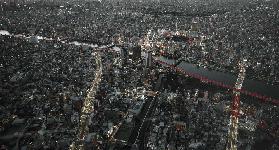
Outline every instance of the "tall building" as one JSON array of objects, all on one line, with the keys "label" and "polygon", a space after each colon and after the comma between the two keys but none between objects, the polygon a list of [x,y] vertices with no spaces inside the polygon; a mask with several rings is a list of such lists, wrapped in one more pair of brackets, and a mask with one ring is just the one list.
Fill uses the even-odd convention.
[{"label": "tall building", "polygon": [[191,27],[191,31],[198,31],[198,23],[195,21],[193,21]]},{"label": "tall building", "polygon": [[134,46],[136,47],[132,48],[133,54],[133,58],[132,56],[133,60],[139,60],[141,57],[141,46]]},{"label": "tall building", "polygon": [[152,51],[147,51],[145,54],[145,59],[144,66],[145,64],[144,69],[144,76],[148,78],[149,78],[150,73],[149,75],[150,68],[152,67]]},{"label": "tall building", "polygon": [[152,67],[152,51],[148,51],[146,55],[145,62],[145,67],[148,68]]},{"label": "tall building", "polygon": [[192,21],[191,28],[189,31],[189,33],[190,37],[194,38],[199,37],[199,27],[198,22],[194,21]]},{"label": "tall building", "polygon": [[128,50],[126,48],[122,47],[121,50],[121,60],[122,66],[126,64],[127,63],[128,55]]}]

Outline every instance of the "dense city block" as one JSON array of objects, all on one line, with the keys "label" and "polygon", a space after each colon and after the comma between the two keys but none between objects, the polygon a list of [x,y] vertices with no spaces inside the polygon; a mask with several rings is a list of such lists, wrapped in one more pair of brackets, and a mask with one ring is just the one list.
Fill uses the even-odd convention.
[{"label": "dense city block", "polygon": [[279,0],[0,0],[0,150],[44,150],[155,150],[279,150],[279,62]]}]

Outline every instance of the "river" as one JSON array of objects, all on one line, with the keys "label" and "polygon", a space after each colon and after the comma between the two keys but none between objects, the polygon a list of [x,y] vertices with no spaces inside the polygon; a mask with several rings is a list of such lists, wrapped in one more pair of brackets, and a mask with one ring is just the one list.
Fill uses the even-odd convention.
[{"label": "river", "polygon": [[[221,72],[213,70],[210,70],[206,68],[201,67],[197,67],[196,65],[185,62],[181,62],[177,67],[180,68],[185,71],[193,74],[197,74],[210,80],[212,80],[220,82],[233,88],[237,78],[235,75],[228,73]],[[264,83],[259,81],[249,79],[245,78],[243,85],[243,90],[246,91],[253,93],[256,93],[262,96],[274,99],[279,99],[279,86],[277,85],[272,85]],[[171,59],[168,59],[164,57],[160,57],[156,58],[158,59],[169,64],[174,64],[175,60]]]}]

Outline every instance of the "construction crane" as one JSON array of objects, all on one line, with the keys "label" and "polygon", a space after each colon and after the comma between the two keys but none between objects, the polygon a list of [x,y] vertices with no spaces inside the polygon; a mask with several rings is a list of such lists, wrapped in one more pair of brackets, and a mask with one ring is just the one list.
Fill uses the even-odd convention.
[{"label": "construction crane", "polygon": [[237,142],[238,128],[238,124],[240,108],[240,90],[241,90],[244,79],[245,79],[246,65],[247,60],[243,59],[245,60],[239,62],[239,69],[240,69],[233,93],[234,93],[233,97],[233,101],[231,107],[231,111],[229,127],[228,135],[228,139],[226,147],[226,150],[237,150]]}]

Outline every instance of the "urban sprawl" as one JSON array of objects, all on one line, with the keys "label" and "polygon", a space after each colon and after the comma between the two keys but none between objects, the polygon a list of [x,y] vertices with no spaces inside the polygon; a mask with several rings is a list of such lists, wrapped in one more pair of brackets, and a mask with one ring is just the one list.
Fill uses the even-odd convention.
[{"label": "urban sprawl", "polygon": [[[53,150],[76,149],[95,150],[242,150],[279,150],[279,69],[279,5],[278,0],[81,0],[0,0],[0,150],[18,149],[23,150]],[[262,92],[256,90],[263,88]]]}]

